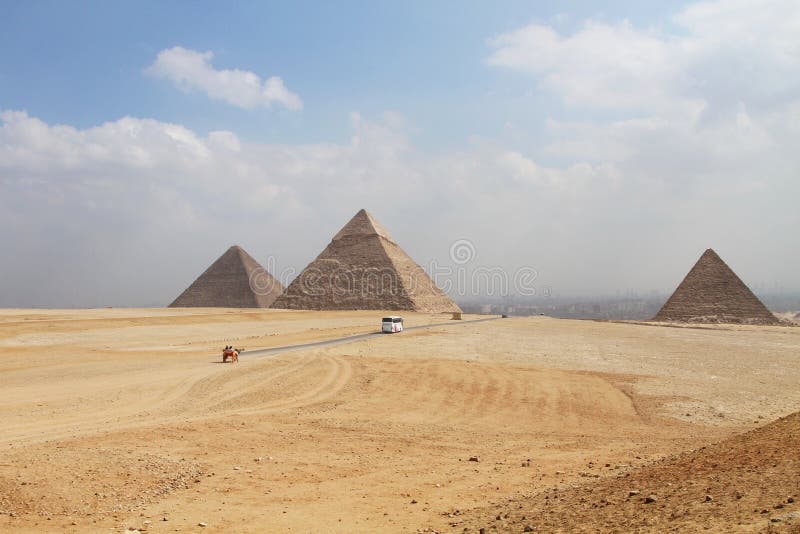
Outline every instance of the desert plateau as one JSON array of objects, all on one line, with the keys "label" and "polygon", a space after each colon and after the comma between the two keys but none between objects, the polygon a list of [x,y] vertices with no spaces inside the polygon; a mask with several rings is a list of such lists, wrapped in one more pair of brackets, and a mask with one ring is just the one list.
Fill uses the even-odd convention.
[{"label": "desert plateau", "polygon": [[[392,335],[377,335],[339,345],[260,354],[252,349],[295,345],[379,331],[381,314],[370,311],[296,311],[194,308],[178,309],[0,310],[0,448],[0,530],[11,532],[459,532],[764,531],[797,532],[800,527],[800,425],[795,414],[800,408],[800,329],[786,326],[679,325],[563,320],[541,317],[450,320],[447,314],[405,313],[406,326],[435,325]],[[221,364],[221,346],[245,346],[238,364]]]}]

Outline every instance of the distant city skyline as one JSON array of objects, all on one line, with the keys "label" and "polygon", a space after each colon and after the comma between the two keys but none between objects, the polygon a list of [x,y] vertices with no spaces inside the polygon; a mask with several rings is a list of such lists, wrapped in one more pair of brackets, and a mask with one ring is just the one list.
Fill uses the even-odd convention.
[{"label": "distant city skyline", "polygon": [[800,4],[791,0],[731,1],[687,2],[435,2],[239,3],[232,6],[203,2],[78,3],[34,2],[4,3],[0,23],[0,247],[0,307],[73,307],[167,305],[230,245],[240,245],[265,267],[269,259],[277,271],[302,271],[357,209],[368,208],[420,266],[460,267],[452,253],[456,243],[470,243],[472,256],[464,269],[535,270],[535,285],[558,295],[601,296],[629,292],[670,294],[705,248],[713,248],[756,293],[799,292],[800,222]]}]

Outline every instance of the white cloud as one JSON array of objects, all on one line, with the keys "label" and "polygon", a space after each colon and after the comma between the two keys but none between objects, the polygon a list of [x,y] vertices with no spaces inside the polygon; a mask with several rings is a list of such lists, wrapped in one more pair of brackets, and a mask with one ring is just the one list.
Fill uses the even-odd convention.
[{"label": "white cloud", "polygon": [[[725,175],[730,182],[752,182],[744,173],[769,168],[783,177],[798,165],[790,147],[799,142],[792,112],[800,106],[800,9],[798,2],[782,0],[753,1],[727,0],[691,4],[672,18],[683,32],[673,35],[652,29],[635,28],[627,21],[611,24],[588,21],[571,35],[562,35],[549,26],[533,24],[492,39],[489,64],[536,76],[547,90],[562,96],[566,104],[584,111],[582,120],[551,118],[546,122],[549,139],[544,152],[571,161],[611,162],[630,173],[682,187],[713,175]],[[608,120],[595,111],[612,108],[621,118]]]},{"label": "white cloud", "polygon": [[[604,23],[588,20],[572,34],[562,34],[548,25],[532,24],[491,39],[489,64],[533,76],[545,90],[561,96],[569,107],[584,112],[580,120],[551,117],[546,124],[550,139],[543,150],[564,160],[614,163],[623,172],[684,187],[713,176],[724,176],[730,184],[753,182],[748,173],[760,173],[769,168],[773,176],[787,177],[799,166],[791,148],[800,142],[794,116],[800,104],[800,4],[792,0],[718,0],[693,3],[672,17],[680,32],[634,27],[630,22]],[[615,120],[609,120],[601,113],[613,109]]]},{"label": "white cloud", "polygon": [[[474,138],[464,150],[430,155],[409,143],[403,118],[394,112],[372,121],[359,114],[351,115],[351,141],[340,144],[273,145],[243,142],[233,132],[212,132],[204,136],[180,125],[130,117],[85,129],[49,124],[20,111],[0,112],[0,224],[0,247],[15,252],[0,258],[0,305],[142,305],[167,303],[229,245],[239,243],[261,260],[275,254],[279,267],[301,268],[323,248],[337,228],[362,206],[374,211],[415,259],[423,264],[434,258],[446,263],[450,240],[466,237],[474,241],[482,265],[531,266],[539,270],[542,282],[561,292],[609,293],[617,289],[668,288],[700,251],[711,244],[736,265],[743,265],[731,252],[742,238],[752,242],[743,254],[782,259],[741,270],[744,277],[791,277],[798,251],[786,246],[783,225],[800,225],[794,204],[798,194],[798,130],[778,114],[767,120],[742,115],[716,152],[705,156],[706,138],[695,152],[677,153],[686,144],[666,142],[687,133],[647,123],[620,126],[614,142],[627,148],[616,160],[575,161],[560,168],[543,165],[521,150],[510,150],[491,140]],[[577,123],[558,125],[576,139],[602,126]],[[689,162],[691,182],[670,179],[673,173],[685,172],[688,159],[703,156],[711,162]],[[651,260],[645,272],[642,261],[627,263],[632,255]],[[765,160],[771,162],[756,174],[752,168]],[[751,149],[745,157],[738,153],[743,142]]]},{"label": "white cloud", "polygon": [[[434,257],[447,261],[448,240],[468,234],[481,247],[495,246],[494,231],[473,215],[481,211],[490,220],[515,220],[506,238],[517,239],[526,229],[527,199],[534,194],[540,203],[539,215],[555,218],[567,203],[584,203],[584,195],[610,184],[602,167],[579,165],[562,170],[543,167],[521,153],[476,139],[467,151],[427,157],[408,143],[404,118],[393,111],[373,121],[355,112],[350,119],[351,141],[341,144],[272,145],[241,142],[233,132],[211,132],[205,137],[177,124],[128,117],[87,129],[48,124],[19,110],[0,113],[0,213],[14,233],[0,234],[0,246],[13,247],[16,255],[0,259],[4,277],[2,305],[27,303],[77,305],[165,303],[225,247],[239,242],[261,259],[267,254],[279,255],[281,265],[301,267],[317,253],[337,228],[362,206],[374,211],[422,264]],[[63,273],[50,279],[51,265],[38,263],[43,249]],[[513,253],[511,261],[524,262],[523,255]],[[97,279],[103,279],[108,287],[97,289]],[[85,289],[73,296],[73,288]]]},{"label": "white cloud", "polygon": [[[638,247],[663,266],[675,261],[676,255],[712,246],[726,250],[736,265],[734,253],[751,262],[752,273],[787,272],[779,263],[798,261],[785,238],[800,221],[788,198],[800,197],[800,170],[798,114],[800,99],[800,4],[793,0],[723,0],[692,3],[671,19],[678,31],[636,27],[627,20],[615,23],[586,20],[573,33],[564,33],[547,24],[532,24],[490,39],[488,64],[529,76],[540,89],[561,98],[569,111],[568,120],[554,113],[546,123],[547,140],[542,152],[570,164],[590,163],[594,169],[614,169],[607,182],[625,194],[618,199],[590,187],[603,211],[587,207],[585,218],[628,221],[613,238],[650,235]],[[770,258],[758,263],[755,257]]]},{"label": "white cloud", "polygon": [[613,24],[588,20],[572,35],[563,35],[547,25],[534,24],[491,38],[488,64],[538,76],[545,88],[562,96],[566,104],[589,109],[604,108],[673,115],[682,120],[692,120],[700,113],[735,113],[739,103],[763,106],[776,99],[797,98],[800,84],[800,4],[793,0],[726,0],[695,3],[674,16],[674,23],[683,31],[673,34],[650,28],[635,28],[628,20]]},{"label": "white cloud", "polygon": [[615,26],[589,21],[574,35],[563,37],[550,27],[534,24],[495,38],[490,41],[493,52],[488,60],[490,64],[543,76],[545,86],[562,95],[566,102],[580,106],[622,108],[649,107],[666,99],[678,76],[677,67],[670,58],[675,52],[672,44],[654,33],[636,30],[626,21]]},{"label": "white cloud", "polygon": [[298,95],[288,90],[281,77],[273,76],[263,81],[253,72],[236,69],[215,69],[210,62],[214,56],[211,51],[200,52],[179,46],[159,52],[154,63],[146,69],[146,73],[159,78],[169,80],[184,91],[199,90],[204,92],[212,99],[221,100],[238,107],[246,109],[253,109],[259,107],[269,107],[274,104],[280,104],[291,110],[302,109],[303,103]]}]

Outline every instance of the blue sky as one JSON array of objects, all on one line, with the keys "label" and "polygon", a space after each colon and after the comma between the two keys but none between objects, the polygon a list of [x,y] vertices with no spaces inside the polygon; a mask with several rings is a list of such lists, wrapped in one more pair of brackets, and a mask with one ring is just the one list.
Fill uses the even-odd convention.
[{"label": "blue sky", "polygon": [[[800,251],[789,230],[798,228],[800,79],[800,7],[791,0],[688,2],[237,2],[233,6],[198,2],[3,2],[0,12],[0,245],[16,250],[15,259],[0,259],[0,305],[146,305],[167,303],[229,245],[239,243],[261,262],[276,261],[276,269],[304,267],[358,208],[368,207],[420,264],[447,263],[452,242],[468,238],[478,251],[474,266],[531,267],[539,272],[538,283],[558,294],[602,295],[620,291],[669,292],[704,249],[712,246],[752,285],[763,290],[800,289],[795,270]],[[220,204],[238,213],[236,218],[218,216]]]},{"label": "blue sky", "polygon": [[[434,148],[462,144],[469,135],[501,136],[504,123],[523,114],[534,128],[552,107],[560,105],[558,98],[525,98],[530,80],[485,65],[487,38],[535,21],[549,22],[568,31],[587,18],[618,20],[620,15],[645,26],[665,26],[677,4],[655,3],[644,8],[640,2],[610,2],[600,7],[594,2],[504,2],[497,6],[487,2],[362,2],[237,2],[236,8],[216,3],[182,2],[119,3],[115,2],[23,2],[6,4],[0,39],[0,97],[5,108],[22,109],[46,121],[87,127],[128,115],[177,122],[199,132],[221,129],[235,130],[243,139],[267,142],[336,142],[348,139],[347,116],[353,109],[370,116],[388,109],[397,110],[417,126],[416,136]],[[213,53],[216,68],[238,68],[264,74],[277,73],[304,99],[302,114],[271,110],[240,110],[195,93],[186,95],[141,74],[160,50],[177,46]]]}]

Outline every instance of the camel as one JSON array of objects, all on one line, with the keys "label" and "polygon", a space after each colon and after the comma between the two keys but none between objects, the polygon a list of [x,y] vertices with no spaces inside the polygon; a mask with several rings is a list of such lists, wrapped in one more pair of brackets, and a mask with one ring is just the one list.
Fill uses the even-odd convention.
[{"label": "camel", "polygon": [[231,346],[227,346],[223,351],[222,355],[223,359],[223,363],[226,363],[230,358],[231,363],[238,363],[238,358],[240,353],[244,351],[244,348],[234,348]]}]

